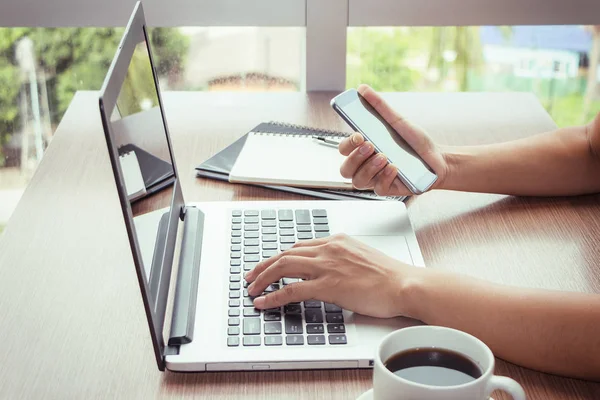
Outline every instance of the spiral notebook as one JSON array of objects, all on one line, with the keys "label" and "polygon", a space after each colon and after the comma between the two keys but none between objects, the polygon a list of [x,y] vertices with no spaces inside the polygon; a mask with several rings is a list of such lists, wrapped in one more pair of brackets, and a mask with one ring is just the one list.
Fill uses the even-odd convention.
[{"label": "spiral notebook", "polygon": [[[225,181],[229,181],[231,172],[239,157],[244,150],[250,137],[269,137],[278,137],[282,141],[286,141],[290,143],[298,143],[298,139],[309,141],[314,136],[324,137],[339,140],[349,135],[347,133],[336,131],[272,121],[259,124],[239,139],[196,167],[196,175],[200,177]],[[321,198],[335,200],[384,200],[401,201],[405,200],[406,196],[378,196],[372,191],[365,191],[341,189],[331,189],[302,186],[249,182],[245,182],[248,184]],[[322,151],[338,157],[336,149],[314,143],[311,143],[311,149],[315,150],[315,146],[319,146],[316,151]],[[285,145],[285,153],[290,157],[294,157],[294,146]],[[264,149],[260,149],[259,155],[263,153]],[[252,152],[247,152],[248,156],[252,156]],[[336,172],[340,172],[338,166]],[[340,174],[339,179],[343,180]]]}]

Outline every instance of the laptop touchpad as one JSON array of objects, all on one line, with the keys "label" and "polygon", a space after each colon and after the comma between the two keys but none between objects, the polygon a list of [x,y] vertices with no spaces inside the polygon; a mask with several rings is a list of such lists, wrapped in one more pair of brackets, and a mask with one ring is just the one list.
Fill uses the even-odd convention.
[{"label": "laptop touchpad", "polygon": [[409,249],[406,240],[404,236],[374,235],[352,235],[351,237],[364,243],[365,244],[378,250],[393,258],[409,264],[413,264]]}]

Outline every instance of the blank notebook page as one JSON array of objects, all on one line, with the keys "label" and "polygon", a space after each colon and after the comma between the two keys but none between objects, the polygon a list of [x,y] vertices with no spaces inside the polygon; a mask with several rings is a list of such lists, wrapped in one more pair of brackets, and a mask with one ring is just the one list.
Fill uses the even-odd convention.
[{"label": "blank notebook page", "polygon": [[[309,135],[293,135],[250,132],[248,137],[229,175],[229,181],[240,183],[275,184],[289,186],[321,188],[353,189],[351,180],[343,178],[340,173],[340,168],[345,158],[338,152],[337,148],[323,145],[318,143]],[[341,138],[330,138],[339,141]]]}]

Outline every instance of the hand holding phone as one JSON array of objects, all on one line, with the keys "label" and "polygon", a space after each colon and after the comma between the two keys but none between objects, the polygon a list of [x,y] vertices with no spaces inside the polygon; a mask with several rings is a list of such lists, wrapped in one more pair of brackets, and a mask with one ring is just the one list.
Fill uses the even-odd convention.
[{"label": "hand holding phone", "polygon": [[348,157],[342,166],[341,172],[344,177],[353,179],[354,186],[360,189],[374,189],[379,195],[406,195],[408,191],[413,194],[420,194],[431,188],[437,182],[443,180],[447,167],[441,153],[425,132],[406,121],[398,114],[376,93],[369,86],[361,85],[358,90],[351,89],[335,97],[331,102],[332,107],[353,129],[361,134],[345,139],[339,145],[340,152]]}]

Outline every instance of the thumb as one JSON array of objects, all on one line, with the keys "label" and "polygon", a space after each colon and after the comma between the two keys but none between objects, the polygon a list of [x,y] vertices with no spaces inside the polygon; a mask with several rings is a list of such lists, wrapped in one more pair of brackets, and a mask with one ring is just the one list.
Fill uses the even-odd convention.
[{"label": "thumb", "polygon": [[369,86],[363,84],[358,87],[358,91],[365,99],[392,127],[408,144],[412,148],[420,155],[428,152],[433,148],[433,143],[431,139],[422,129],[406,120],[402,116],[389,106],[385,100]]}]

